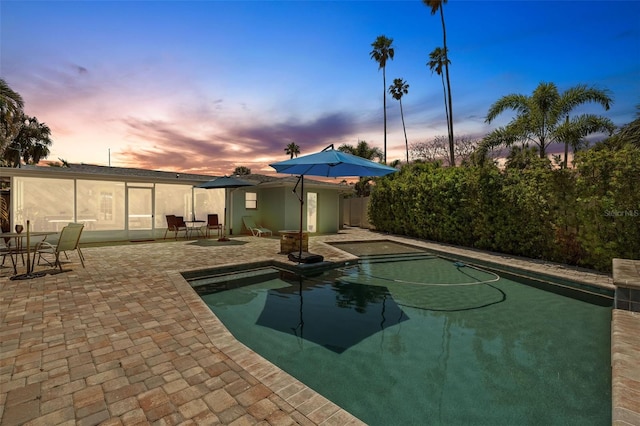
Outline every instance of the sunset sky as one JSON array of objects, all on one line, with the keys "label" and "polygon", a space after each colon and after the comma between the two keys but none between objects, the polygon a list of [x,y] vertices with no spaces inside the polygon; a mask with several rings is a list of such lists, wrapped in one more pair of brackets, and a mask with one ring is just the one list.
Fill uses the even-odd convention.
[{"label": "sunset sky", "polygon": [[[25,111],[51,127],[53,144],[48,160],[143,168],[219,175],[231,173],[237,166],[247,166],[255,173],[274,173],[268,163],[288,159],[283,148],[292,141],[299,145],[302,155],[318,151],[330,144],[356,144],[359,139],[383,149],[382,73],[370,56],[371,44],[379,34],[394,39],[395,58],[387,64],[387,87],[399,76],[410,84],[409,93],[402,99],[409,142],[423,142],[446,132],[441,79],[427,68],[428,53],[443,42],[439,16],[432,16],[422,1],[22,1],[3,0],[0,4],[0,76],[25,99]],[[634,120],[640,99],[640,1],[472,1],[450,0],[445,7],[456,135],[481,137],[513,116],[506,112],[489,127],[483,121],[492,102],[510,93],[530,94],[540,82],[554,82],[561,91],[581,83],[608,90],[615,101],[609,112],[594,106],[581,110],[605,115],[619,126]],[[404,139],[398,102],[387,96],[388,161],[404,158]]]}]

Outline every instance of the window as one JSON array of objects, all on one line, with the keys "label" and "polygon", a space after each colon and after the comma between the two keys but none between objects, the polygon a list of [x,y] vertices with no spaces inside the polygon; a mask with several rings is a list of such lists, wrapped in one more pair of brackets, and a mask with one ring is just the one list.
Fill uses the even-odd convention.
[{"label": "window", "polygon": [[253,192],[246,192],[245,195],[245,208],[248,209],[257,209],[257,193]]},{"label": "window", "polygon": [[76,182],[76,199],[77,211],[76,221],[85,224],[85,231],[92,230],[98,230],[102,231],[111,230],[124,230],[125,226],[125,182],[88,180],[78,179]]},{"label": "window", "polygon": [[101,191],[100,194],[99,217],[100,220],[109,221],[113,221],[113,193],[104,191]]},{"label": "window", "polygon": [[30,219],[31,231],[58,231],[66,224],[74,221],[74,213],[75,195],[73,179],[52,179],[29,177],[15,178],[15,195],[12,190],[14,219],[14,223],[26,225],[26,221]]},{"label": "window", "polygon": [[180,184],[157,184],[155,188],[155,215],[154,220],[156,229],[167,228],[166,215],[172,214],[178,216],[183,216],[184,220],[190,220],[192,209],[191,195],[194,190],[192,186]]}]

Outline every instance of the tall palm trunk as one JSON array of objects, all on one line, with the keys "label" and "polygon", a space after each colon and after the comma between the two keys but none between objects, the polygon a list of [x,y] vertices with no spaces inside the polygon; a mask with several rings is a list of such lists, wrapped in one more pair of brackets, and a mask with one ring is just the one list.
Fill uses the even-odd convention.
[{"label": "tall palm trunk", "polygon": [[386,97],[386,65],[383,68],[383,103],[384,125],[384,146],[383,163],[386,164],[387,142],[387,120]]},{"label": "tall palm trunk", "polygon": [[405,124],[403,112],[403,108],[401,98],[399,100],[401,113],[401,117],[403,126],[403,130],[405,139],[406,155],[406,160],[407,164],[409,163],[408,148],[408,142]]},{"label": "tall palm trunk", "polygon": [[[441,78],[443,87],[443,93],[445,109],[445,115],[447,122],[448,131],[448,135],[451,135],[451,127],[449,113],[449,109],[448,105],[449,105],[447,98],[447,91],[445,83],[445,78],[443,74],[441,74]],[[449,138],[450,146],[450,150],[452,149],[451,140],[451,138]],[[452,157],[450,153],[449,159],[452,160]],[[452,167],[455,163],[451,163]]]},{"label": "tall palm trunk", "polygon": [[443,43],[445,58],[445,69],[447,86],[448,106],[448,124],[449,138],[450,160],[452,166],[455,166],[454,145],[453,120],[452,105],[452,101],[450,79],[449,71],[448,50],[446,42],[446,32],[444,16],[443,11],[443,7],[440,7],[441,21],[443,29]]},{"label": "tall palm trunk", "polygon": [[379,69],[382,68],[383,72],[383,103],[384,125],[384,147],[383,162],[386,162],[387,136],[386,92],[386,61],[390,59],[392,60],[394,56],[394,49],[392,45],[393,39],[388,38],[380,34],[372,44],[373,50],[370,54],[372,59],[374,59],[379,65]]},{"label": "tall palm trunk", "polygon": [[[566,140],[565,138],[564,154],[564,158],[563,167],[565,170],[568,166],[568,152],[569,142],[568,138]],[[567,126],[569,123],[569,117],[567,114],[565,122]]]}]

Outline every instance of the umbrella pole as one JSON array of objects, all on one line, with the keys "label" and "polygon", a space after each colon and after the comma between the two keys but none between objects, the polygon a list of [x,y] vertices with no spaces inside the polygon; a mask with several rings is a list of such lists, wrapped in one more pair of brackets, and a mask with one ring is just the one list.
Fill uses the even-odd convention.
[{"label": "umbrella pole", "polygon": [[229,241],[229,240],[226,235],[226,227],[228,226],[227,217],[227,206],[228,192],[228,188],[225,188],[225,195],[224,210],[224,214],[223,233],[222,237],[217,240],[220,241]]},{"label": "umbrella pole", "polygon": [[28,220],[26,221],[27,241],[27,275],[30,275],[32,270],[30,258],[30,221]]},{"label": "umbrella pole", "polygon": [[300,263],[302,258],[302,250],[303,228],[303,217],[304,195],[304,175],[301,175],[300,180],[301,178],[301,194],[299,198],[300,200],[300,219],[299,238],[298,242],[299,246],[299,252],[298,263]]},{"label": "umbrella pole", "polygon": [[[195,210],[195,199],[194,201],[195,195],[195,186],[192,186],[192,207],[192,221],[196,221]],[[194,225],[195,227],[195,224]]]}]

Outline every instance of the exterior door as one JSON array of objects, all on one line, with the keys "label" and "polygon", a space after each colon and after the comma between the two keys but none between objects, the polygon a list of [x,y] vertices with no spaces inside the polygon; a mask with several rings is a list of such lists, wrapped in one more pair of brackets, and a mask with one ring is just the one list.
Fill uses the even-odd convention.
[{"label": "exterior door", "polygon": [[317,232],[317,193],[307,192],[307,231],[312,233]]}]

